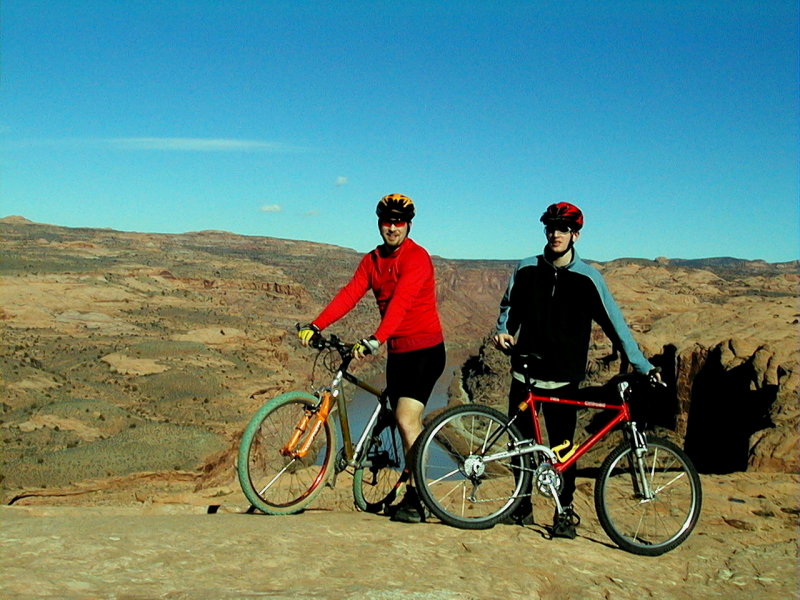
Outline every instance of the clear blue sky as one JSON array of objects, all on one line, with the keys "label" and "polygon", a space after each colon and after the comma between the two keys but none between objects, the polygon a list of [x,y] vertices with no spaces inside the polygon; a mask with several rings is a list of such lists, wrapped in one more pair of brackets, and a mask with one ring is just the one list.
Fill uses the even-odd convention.
[{"label": "clear blue sky", "polygon": [[518,258],[539,252],[544,242],[538,218],[548,203],[566,200],[582,207],[588,220],[578,248],[591,259],[722,256],[783,261],[798,259],[798,7],[796,1],[432,1],[425,2],[158,0],[1,0],[0,15],[0,216],[17,215],[56,225],[170,233],[211,229],[330,243],[367,251],[379,241],[373,209],[381,195],[398,191],[414,198],[419,210],[411,235],[434,254],[450,258]]}]

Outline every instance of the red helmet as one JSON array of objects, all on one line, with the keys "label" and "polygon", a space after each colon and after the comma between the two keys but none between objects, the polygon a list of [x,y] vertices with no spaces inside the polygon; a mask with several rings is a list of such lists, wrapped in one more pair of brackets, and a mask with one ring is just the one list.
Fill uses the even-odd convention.
[{"label": "red helmet", "polygon": [[580,209],[575,205],[565,202],[560,202],[549,206],[539,219],[546,225],[564,224],[568,226],[574,231],[579,231],[582,227],[584,223],[583,215]]}]

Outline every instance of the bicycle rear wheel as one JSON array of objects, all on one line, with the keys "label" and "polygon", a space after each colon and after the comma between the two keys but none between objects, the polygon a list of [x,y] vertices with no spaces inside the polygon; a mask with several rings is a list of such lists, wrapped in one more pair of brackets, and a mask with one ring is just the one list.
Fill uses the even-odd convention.
[{"label": "bicycle rear wheel", "polygon": [[696,524],[701,510],[702,496],[700,479],[690,459],[680,448],[665,439],[650,439],[642,459],[644,472],[652,497],[647,500],[636,476],[637,463],[635,453],[630,444],[620,445],[606,458],[600,470],[595,488],[595,505],[600,523],[610,538],[623,549],[636,554],[654,556],[662,554],[675,548],[689,536]]},{"label": "bicycle rear wheel", "polygon": [[[300,423],[315,411],[319,399],[305,392],[291,392],[277,397],[265,404],[250,421],[242,437],[239,448],[237,470],[240,484],[245,495],[256,508],[268,514],[290,514],[298,512],[310,504],[322,490],[333,472],[333,463],[336,444],[335,432],[330,417],[318,431],[305,456],[301,458],[288,456],[282,451]],[[302,445],[308,430],[297,445]]]},{"label": "bicycle rear wheel", "polygon": [[383,511],[399,500],[399,491],[402,484],[407,482],[408,474],[403,472],[404,460],[404,450],[401,437],[393,416],[390,411],[382,413],[367,439],[364,458],[355,469],[353,480],[353,492],[356,507],[361,511],[376,513]]},{"label": "bicycle rear wheel", "polygon": [[503,414],[492,408],[480,405],[462,405],[447,410],[439,415],[426,427],[418,440],[414,469],[414,480],[421,497],[433,514],[448,525],[469,529],[483,529],[491,527],[511,513],[530,491],[531,470],[529,455],[523,455],[484,461],[484,457],[507,451],[523,439],[518,430],[512,426],[495,440],[491,440],[508,420]]}]

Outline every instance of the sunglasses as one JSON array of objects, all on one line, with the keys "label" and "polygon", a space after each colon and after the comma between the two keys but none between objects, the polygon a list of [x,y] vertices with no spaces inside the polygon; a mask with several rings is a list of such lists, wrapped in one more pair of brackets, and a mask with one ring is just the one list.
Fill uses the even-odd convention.
[{"label": "sunglasses", "polygon": [[548,235],[561,234],[565,235],[573,232],[573,229],[568,226],[564,225],[549,225],[544,227],[545,234]]},{"label": "sunglasses", "polygon": [[398,219],[380,219],[379,222],[380,226],[390,228],[388,227],[394,226],[397,228],[401,228],[407,225],[407,221],[402,220]]}]

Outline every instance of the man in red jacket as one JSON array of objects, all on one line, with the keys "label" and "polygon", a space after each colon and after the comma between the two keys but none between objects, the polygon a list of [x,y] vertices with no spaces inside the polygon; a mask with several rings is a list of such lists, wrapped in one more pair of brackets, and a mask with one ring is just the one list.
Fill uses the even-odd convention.
[{"label": "man in red jacket", "polygon": [[[427,251],[408,237],[415,211],[413,200],[401,194],[390,194],[381,199],[377,207],[378,224],[383,243],[363,257],[352,278],[313,322],[300,328],[298,335],[302,344],[307,346],[315,334],[346,315],[369,290],[373,291],[381,317],[380,324],[374,333],[354,345],[353,354],[358,359],[367,354],[376,353],[384,343],[388,350],[386,371],[387,387],[405,449],[407,469],[410,451],[422,429],[421,417],[434,385],[444,370],[446,357],[442,331],[437,309],[433,264]],[[424,520],[424,511],[413,487],[409,486],[407,493],[392,516],[393,520],[416,523]]]}]

